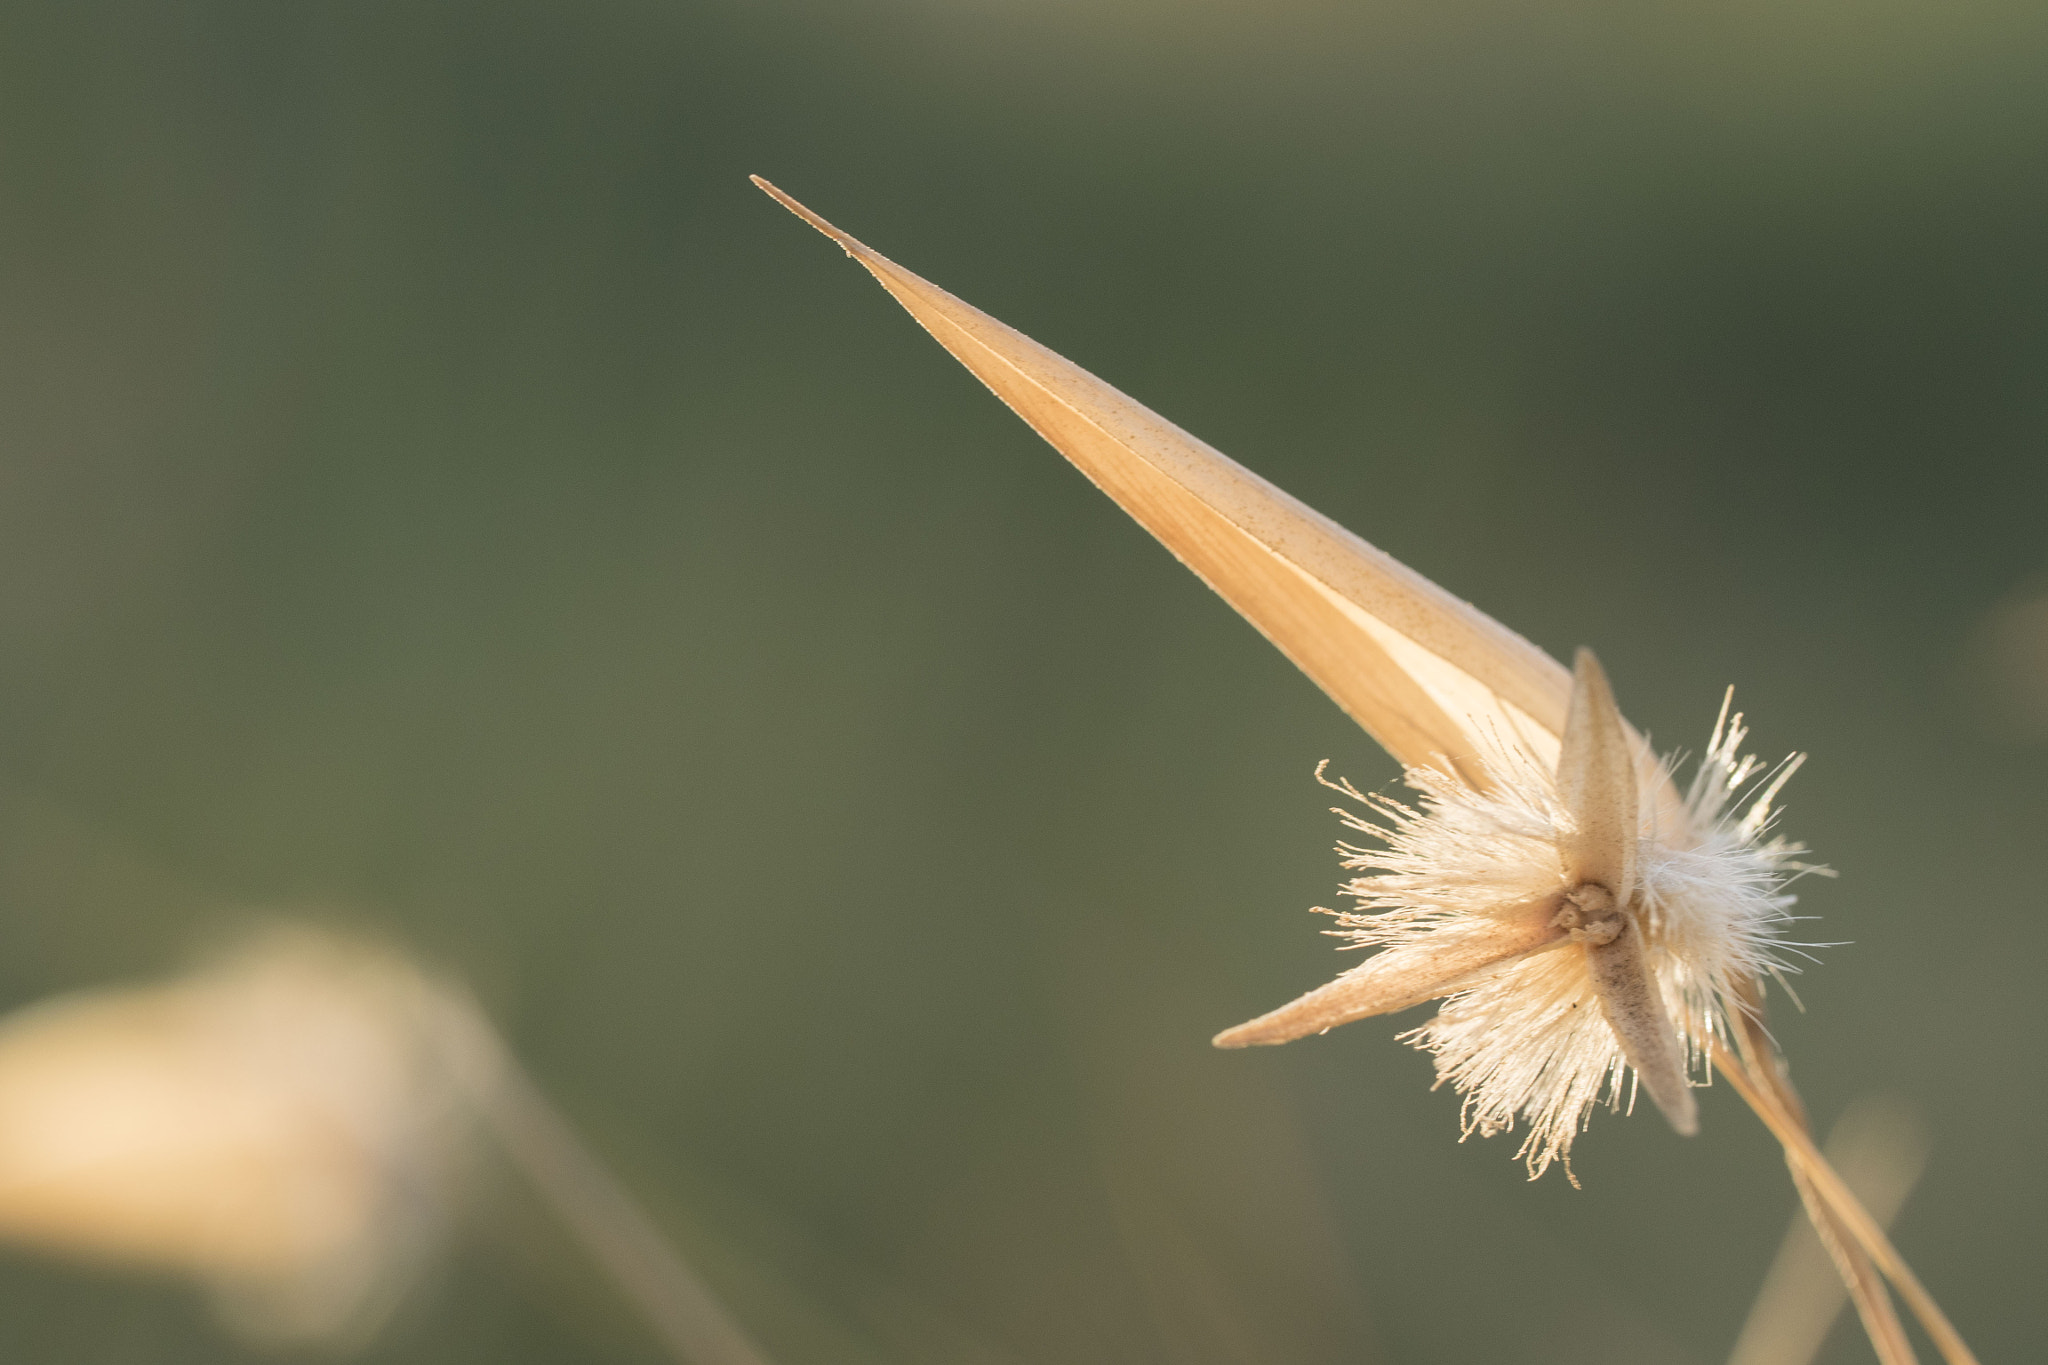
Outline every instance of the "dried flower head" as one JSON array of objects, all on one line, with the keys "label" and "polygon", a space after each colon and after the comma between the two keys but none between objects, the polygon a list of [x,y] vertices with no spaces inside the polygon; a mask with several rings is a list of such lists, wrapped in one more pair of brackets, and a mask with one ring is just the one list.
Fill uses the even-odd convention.
[{"label": "dried flower head", "polygon": [[[1363,873],[1342,889],[1360,908],[1337,915],[1342,938],[1384,950],[1322,989],[1217,1037],[1222,1047],[1275,1043],[1440,996],[1449,997],[1432,1021],[1402,1036],[1435,1055],[1439,1076],[1465,1095],[1465,1130],[1488,1136],[1527,1125],[1520,1152],[1533,1176],[1565,1157],[1594,1105],[1633,1098],[1626,1080],[1632,1066],[1680,1132],[1693,1131],[1697,1116],[1683,1080],[1704,1067],[1706,1043],[1742,1007],[1744,983],[1789,969],[1781,954],[1792,898],[1783,888],[1803,850],[1771,835],[1773,800],[1799,763],[1793,758],[1768,771],[1740,752],[1747,730],[1725,704],[1684,799],[1680,828],[1660,829],[1655,801],[1639,800],[1634,834],[1635,890],[1613,913],[1569,871],[1566,850],[1580,826],[1556,774],[1513,749],[1488,754],[1486,789],[1425,767],[1407,772],[1420,797],[1413,805],[1332,783],[1366,811],[1338,811],[1349,827],[1375,840],[1377,846],[1338,845],[1346,867]],[[1638,942],[1635,965],[1616,965],[1628,941]],[[1669,768],[1636,761],[1662,784]],[[1648,1065],[1635,1064],[1631,1041]]]},{"label": "dried flower head", "polygon": [[1465,1093],[1468,1130],[1492,1133],[1526,1121],[1532,1172],[1564,1154],[1592,1104],[1622,1095],[1631,1072],[1681,1133],[1698,1126],[1688,1069],[1761,973],[1780,967],[1772,949],[1784,920],[1787,847],[1765,842],[1775,779],[1736,816],[1727,808],[1757,770],[1737,755],[1742,727],[1724,717],[1688,797],[1619,713],[1600,665],[1584,650],[1570,672],[1533,644],[1075,365],[891,262],[760,181],[761,186],[849,251],[955,356],[1287,654],[1389,750],[1423,794],[1418,807],[1379,804],[1384,851],[1349,853],[1365,877],[1350,888],[1368,911],[1348,918],[1345,931],[1385,951],[1321,989],[1215,1039],[1223,1047],[1277,1042],[1449,996],[1445,1010],[1413,1037],[1436,1054],[1441,1074]]},{"label": "dried flower head", "polygon": [[1352,818],[1383,847],[1343,851],[1362,876],[1348,890],[1363,906],[1337,931],[1384,950],[1335,982],[1215,1039],[1222,1047],[1277,1042],[1448,996],[1438,1017],[1409,1036],[1436,1054],[1440,1075],[1465,1092],[1467,1132],[1530,1125],[1522,1153],[1534,1175],[1561,1157],[1602,1094],[1618,1104],[1632,1075],[1681,1133],[1698,1127],[1689,1074],[1703,1062],[1725,1076],[1781,1143],[1803,1201],[1884,1365],[1911,1365],[1912,1351],[1885,1286],[1897,1289],[1950,1365],[1977,1365],[1965,1341],[1812,1141],[1800,1102],[1762,1022],[1761,976],[1779,972],[1795,847],[1771,838],[1772,801],[1798,759],[1765,773],[1739,753],[1745,734],[1726,708],[1687,793],[1620,715],[1598,662],[1583,649],[1571,671],[1516,634],[1069,361],[890,261],[755,176],[755,184],[848,251],[959,361],[1289,657],[1400,762],[1422,797],[1413,807],[1343,789],[1381,819]]}]

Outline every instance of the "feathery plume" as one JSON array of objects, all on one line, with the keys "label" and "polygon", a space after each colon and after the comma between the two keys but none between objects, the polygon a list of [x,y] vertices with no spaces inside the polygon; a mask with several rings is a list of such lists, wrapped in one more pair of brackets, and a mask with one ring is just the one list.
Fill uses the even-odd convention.
[{"label": "feathery plume", "polygon": [[1774,800],[1797,759],[1768,772],[1741,751],[1748,731],[1725,704],[1671,829],[1637,789],[1654,790],[1669,770],[1626,742],[1597,662],[1582,650],[1577,671],[1581,683],[1555,774],[1511,750],[1485,756],[1490,783],[1482,790],[1431,768],[1408,770],[1421,799],[1413,805],[1340,786],[1365,812],[1339,811],[1349,827],[1378,841],[1379,847],[1340,844],[1346,868],[1365,873],[1343,887],[1360,909],[1338,915],[1340,937],[1383,950],[1321,989],[1216,1037],[1223,1048],[1278,1043],[1447,996],[1436,1017],[1403,1037],[1434,1054],[1440,1076],[1465,1095],[1465,1129],[1487,1136],[1527,1125],[1520,1155],[1534,1176],[1564,1157],[1594,1106],[1625,1101],[1631,1070],[1680,1133],[1698,1126],[1687,1078],[1702,1066],[1706,1042],[1745,1007],[1739,989],[1759,975],[1791,969],[1781,956],[1792,897],[1783,889],[1803,849],[1771,836]]}]

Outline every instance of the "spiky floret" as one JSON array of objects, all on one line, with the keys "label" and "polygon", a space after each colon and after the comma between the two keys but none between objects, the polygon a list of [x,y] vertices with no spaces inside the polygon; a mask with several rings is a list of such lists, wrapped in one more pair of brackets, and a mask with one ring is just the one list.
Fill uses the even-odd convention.
[{"label": "spiky floret", "polygon": [[[1672,760],[1643,762],[1657,780],[1641,782],[1638,913],[1648,962],[1690,1065],[1697,1070],[1710,1036],[1725,1033],[1745,983],[1787,971],[1788,879],[1809,868],[1796,860],[1805,849],[1771,836],[1774,799],[1801,761],[1796,756],[1767,771],[1740,750],[1748,731],[1725,704],[1685,795],[1683,829],[1659,828],[1652,794],[1662,786]],[[1409,769],[1406,781],[1421,794],[1413,805],[1339,786],[1368,812],[1337,811],[1351,828],[1377,839],[1378,848],[1340,843],[1345,868],[1365,873],[1342,888],[1360,908],[1338,914],[1338,934],[1361,946],[1383,946],[1385,958],[1415,952],[1440,936],[1466,934],[1567,890],[1559,856],[1560,835],[1570,828],[1555,776],[1518,749],[1484,756],[1491,786],[1484,791],[1428,768]],[[1519,1155],[1534,1177],[1564,1158],[1595,1105],[1632,1099],[1630,1068],[1598,1002],[1585,947],[1567,940],[1476,974],[1450,994],[1433,1020],[1401,1037],[1435,1055],[1438,1077],[1462,1093],[1464,1131],[1488,1137],[1527,1124]]]}]

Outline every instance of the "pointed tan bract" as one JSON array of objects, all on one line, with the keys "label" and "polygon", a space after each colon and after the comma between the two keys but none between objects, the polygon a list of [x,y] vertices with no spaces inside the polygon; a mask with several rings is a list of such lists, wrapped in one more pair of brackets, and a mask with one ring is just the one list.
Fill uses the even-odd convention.
[{"label": "pointed tan bract", "polygon": [[1566,930],[1555,922],[1562,903],[1561,894],[1534,899],[1502,913],[1496,921],[1479,923],[1463,932],[1439,932],[1403,951],[1384,952],[1287,1005],[1216,1035],[1213,1045],[1224,1048],[1279,1044],[1373,1016],[1397,1012],[1457,992],[1481,972],[1566,941]]},{"label": "pointed tan bract", "polygon": [[1557,766],[1558,798],[1572,820],[1559,848],[1564,880],[1574,887],[1591,883],[1605,888],[1617,908],[1625,907],[1635,893],[1639,814],[1634,747],[1605,675],[1591,649],[1580,649],[1575,659],[1574,686]]},{"label": "pointed tan bract", "polygon": [[1641,930],[1636,921],[1625,916],[1621,932],[1611,943],[1586,945],[1588,971],[1606,1021],[1613,1030],[1628,1061],[1635,1068],[1643,1086],[1677,1132],[1689,1136],[1698,1132],[1697,1107],[1685,1074],[1684,1054],[1669,1018],[1668,1008],[1648,963]]},{"label": "pointed tan bract", "polygon": [[1645,951],[1645,933],[1636,899],[1640,809],[1636,785],[1637,757],[1603,670],[1591,650],[1581,648],[1576,657],[1575,684],[1558,763],[1559,799],[1569,821],[1558,846],[1569,906],[1559,915],[1586,955],[1589,976],[1607,1022],[1653,1100],[1678,1132],[1689,1135],[1698,1131],[1697,1107],[1685,1075],[1685,1057]]}]

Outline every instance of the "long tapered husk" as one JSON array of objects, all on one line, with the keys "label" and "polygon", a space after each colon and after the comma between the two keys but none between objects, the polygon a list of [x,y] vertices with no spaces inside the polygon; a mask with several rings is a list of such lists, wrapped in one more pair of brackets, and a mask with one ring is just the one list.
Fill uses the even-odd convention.
[{"label": "long tapered husk", "polygon": [[[1056,353],[884,257],[761,178],[753,183],[842,247],[972,373],[1260,631],[1405,766],[1445,769],[1481,791],[1494,782],[1480,756],[1501,746],[1520,750],[1546,770],[1555,762],[1571,690],[1571,674],[1540,648],[1269,482]],[[1654,786],[1659,822],[1669,832],[1686,829],[1682,800],[1654,765],[1644,773]]]}]

